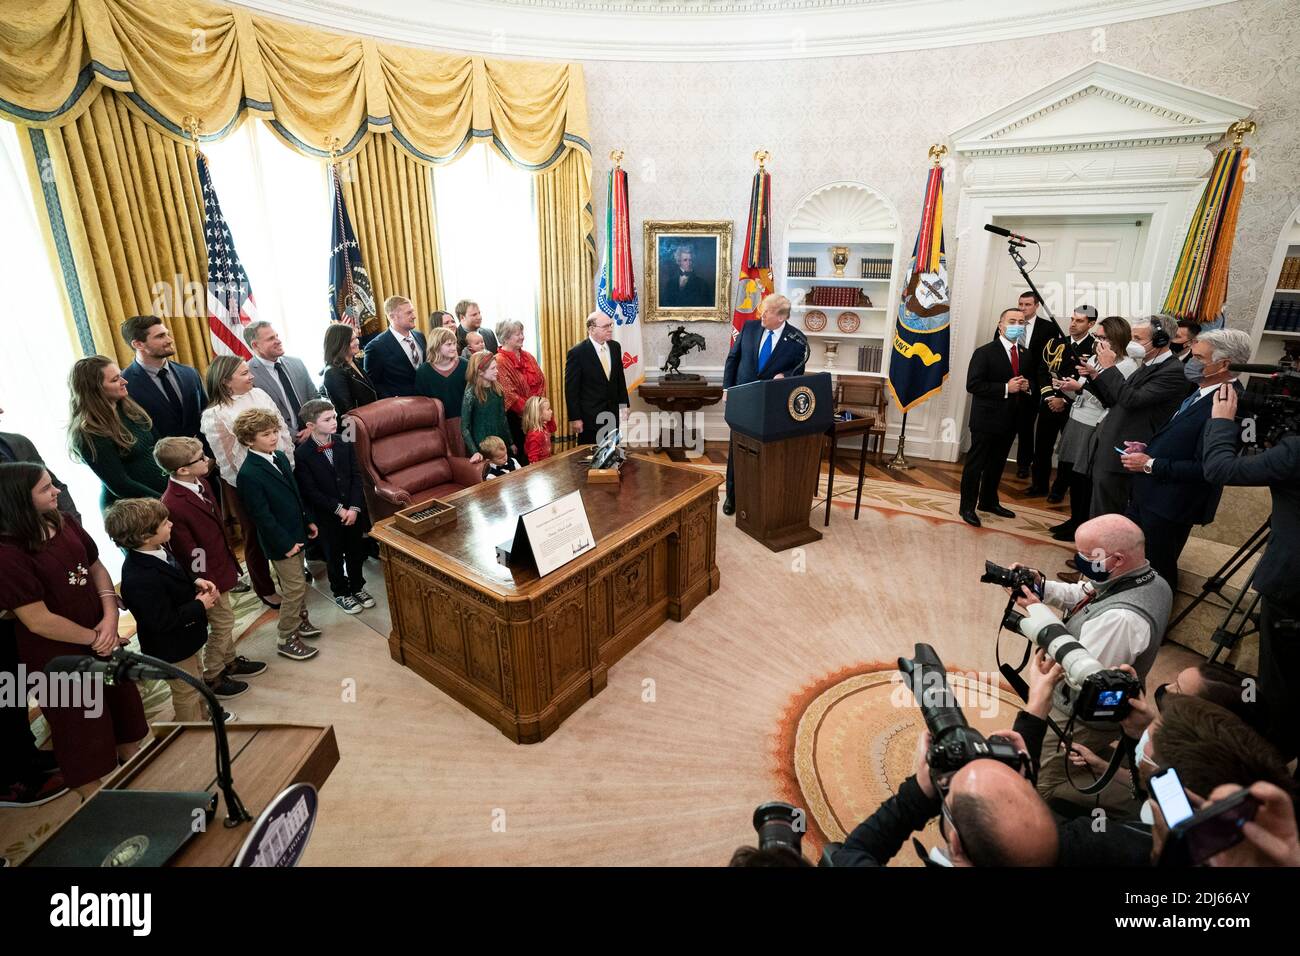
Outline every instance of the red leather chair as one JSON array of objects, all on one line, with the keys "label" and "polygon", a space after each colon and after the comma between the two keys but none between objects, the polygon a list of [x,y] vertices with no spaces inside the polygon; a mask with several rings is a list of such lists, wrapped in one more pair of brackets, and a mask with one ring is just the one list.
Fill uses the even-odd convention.
[{"label": "red leather chair", "polygon": [[455,447],[446,428],[443,406],[439,400],[425,397],[395,397],[355,408],[347,414],[354,422],[358,459],[369,480],[365,482],[365,494],[372,521],[377,521],[411,505],[437,497],[441,498],[483,480],[483,467],[449,453]]}]

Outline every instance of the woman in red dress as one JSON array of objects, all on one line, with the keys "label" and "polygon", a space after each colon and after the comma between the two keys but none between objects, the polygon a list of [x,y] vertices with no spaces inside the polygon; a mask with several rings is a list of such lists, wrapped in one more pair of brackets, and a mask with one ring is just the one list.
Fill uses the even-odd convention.
[{"label": "woman in red dress", "polygon": [[[58,492],[44,468],[32,463],[0,463],[0,608],[15,614],[18,656],[30,678],[54,658],[66,655],[105,658],[127,641],[118,634],[118,599],[108,572],[98,558],[97,546],[78,523],[57,510]],[[99,787],[101,779],[136,752],[149,730],[137,688],[130,682],[107,687],[98,675],[80,675],[79,694],[68,694],[72,681],[49,683],[40,707],[51,729],[55,755],[68,786],[87,798]]]},{"label": "woman in red dress", "polygon": [[[530,397],[545,395],[545,378],[535,357],[523,350],[524,328],[521,322],[514,320],[503,320],[496,329],[499,346],[497,353],[498,379],[504,394],[507,419],[520,464],[527,465],[529,461],[525,448],[525,438],[522,422],[523,408]],[[548,433],[554,433],[555,426],[553,419],[548,425]]]}]

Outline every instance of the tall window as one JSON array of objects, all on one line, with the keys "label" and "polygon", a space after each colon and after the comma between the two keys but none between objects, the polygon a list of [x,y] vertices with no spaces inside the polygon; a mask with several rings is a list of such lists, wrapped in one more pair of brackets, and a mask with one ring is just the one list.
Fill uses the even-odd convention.
[{"label": "tall window", "polygon": [[88,532],[98,545],[101,559],[115,579],[119,576],[122,555],[105,533],[99,509],[100,482],[86,465],[72,461],[67,450],[68,398],[67,380],[70,368],[80,355],[71,329],[66,324],[58,277],[51,266],[19,147],[19,137],[28,134],[7,121],[0,121],[0,209],[4,209],[4,228],[0,229],[0,288],[4,288],[7,302],[0,315],[0,431],[20,433],[31,439],[50,469],[68,486]]},{"label": "tall window", "polygon": [[249,119],[223,141],[204,146],[212,179],[240,259],[247,271],[259,318],[273,322],[289,354],[302,359],[319,385],[323,364],[323,336],[329,321],[328,280],[331,200],[325,163],[300,154],[280,141],[264,122]]},{"label": "tall window", "polygon": [[500,320],[513,319],[524,323],[526,349],[541,360],[538,327],[540,264],[532,173],[516,168],[487,145],[478,144],[459,160],[434,170],[436,220],[446,309],[451,312],[458,301],[469,298],[479,304],[485,326],[494,330]]}]

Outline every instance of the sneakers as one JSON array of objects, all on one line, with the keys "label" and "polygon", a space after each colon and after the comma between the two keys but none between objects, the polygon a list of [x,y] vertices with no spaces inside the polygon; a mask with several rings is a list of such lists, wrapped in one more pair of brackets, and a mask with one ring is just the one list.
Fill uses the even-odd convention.
[{"label": "sneakers", "polygon": [[250,660],[243,656],[236,656],[225,668],[223,674],[228,677],[241,678],[249,678],[257,676],[266,671],[267,666],[264,662]]},{"label": "sneakers", "polygon": [[239,696],[248,690],[248,684],[242,681],[234,679],[224,672],[216,681],[209,683],[209,688],[217,699],[229,699]]},{"label": "sneakers", "polygon": [[277,645],[277,653],[293,660],[304,661],[316,656],[319,652],[318,648],[308,646],[302,643],[299,634],[295,632],[288,641]]},{"label": "sneakers", "polygon": [[223,721],[226,725],[237,721],[237,715],[232,711],[222,708]]},{"label": "sneakers", "polygon": [[16,808],[41,806],[69,792],[61,773],[54,773],[45,776],[38,781],[27,783],[20,782],[0,789],[0,807],[11,807]]},{"label": "sneakers", "polygon": [[300,637],[309,639],[320,637],[322,633],[321,629],[304,617],[300,621],[298,628],[296,630],[296,634]]},{"label": "sneakers", "polygon": [[251,586],[247,581],[240,579],[232,586],[231,591],[235,593],[246,593],[251,590]]},{"label": "sneakers", "polygon": [[353,596],[349,595],[334,597],[334,603],[342,610],[346,613],[352,615],[358,614],[362,611],[363,607],[362,603]]},{"label": "sneakers", "polygon": [[376,607],[373,597],[364,590],[358,590],[352,597],[363,606],[362,607],[368,609]]}]

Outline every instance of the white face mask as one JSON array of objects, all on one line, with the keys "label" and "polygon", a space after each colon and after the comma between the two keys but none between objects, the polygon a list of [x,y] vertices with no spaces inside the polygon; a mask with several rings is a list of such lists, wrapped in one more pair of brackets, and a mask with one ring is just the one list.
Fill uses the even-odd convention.
[{"label": "white face mask", "polygon": [[1150,730],[1148,727],[1141,735],[1135,746],[1134,755],[1134,767],[1138,767],[1147,760],[1147,751],[1150,741]]},{"label": "white face mask", "polygon": [[930,860],[938,865],[951,868],[953,865],[942,849],[937,846],[930,848],[929,855]]},{"label": "white face mask", "polygon": [[1126,348],[1126,352],[1128,356],[1138,361],[1142,361],[1145,357],[1146,351],[1143,346],[1135,341],[1130,341]]},{"label": "white face mask", "polygon": [[1154,826],[1154,812],[1152,808],[1151,801],[1147,800],[1141,806],[1139,814],[1139,820],[1148,826]]}]

